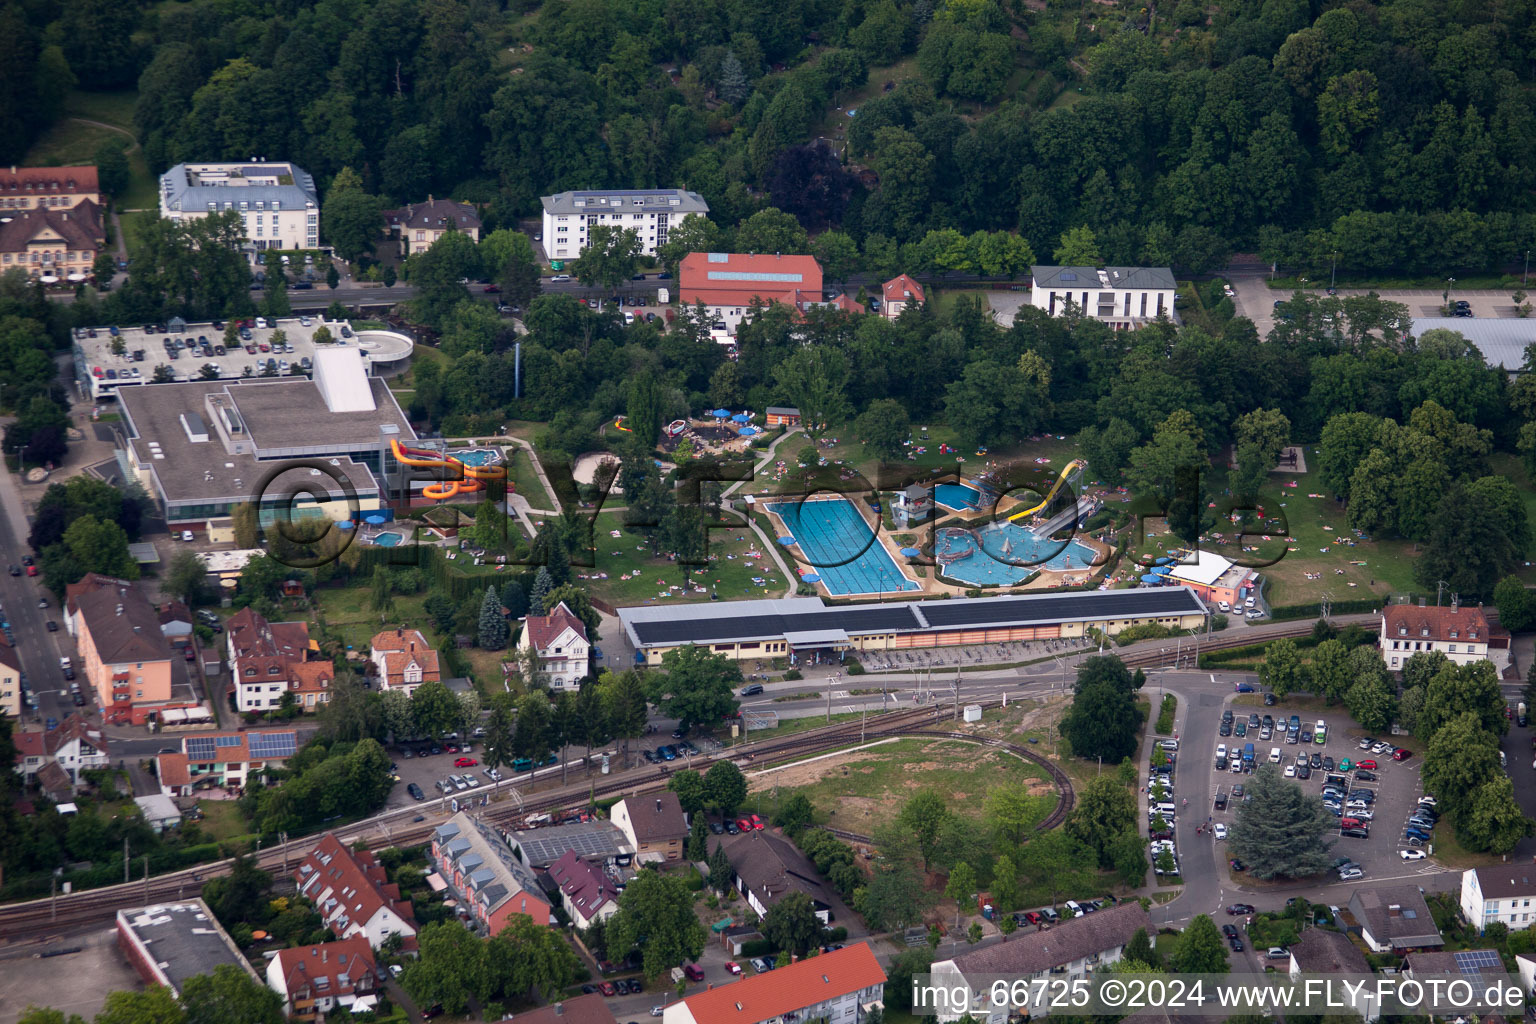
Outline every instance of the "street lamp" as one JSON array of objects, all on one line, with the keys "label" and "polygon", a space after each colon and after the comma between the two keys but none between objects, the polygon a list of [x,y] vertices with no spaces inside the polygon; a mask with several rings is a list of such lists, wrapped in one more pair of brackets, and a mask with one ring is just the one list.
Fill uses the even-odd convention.
[{"label": "street lamp", "polygon": [[1526,285],[1528,281],[1529,260],[1530,250],[1525,250],[1525,261],[1522,279],[1522,288]]},{"label": "street lamp", "polygon": [[1329,293],[1334,294],[1336,283],[1336,271],[1337,251],[1334,251],[1331,256],[1331,272]]},{"label": "street lamp", "polygon": [[1452,277],[1447,278],[1448,286],[1443,295],[1443,299],[1447,306],[1449,306],[1451,301],[1449,297],[1454,286],[1456,279]]}]

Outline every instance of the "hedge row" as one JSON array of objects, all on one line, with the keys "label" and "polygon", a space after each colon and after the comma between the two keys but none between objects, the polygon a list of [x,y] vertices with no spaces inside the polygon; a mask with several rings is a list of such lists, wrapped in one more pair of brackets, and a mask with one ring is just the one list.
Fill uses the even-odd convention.
[{"label": "hedge row", "polygon": [[[1315,619],[1323,615],[1321,602],[1310,603],[1275,606],[1270,609],[1272,619],[1277,620]],[[1379,611],[1386,602],[1381,596],[1330,602],[1330,614],[1339,615]]]}]

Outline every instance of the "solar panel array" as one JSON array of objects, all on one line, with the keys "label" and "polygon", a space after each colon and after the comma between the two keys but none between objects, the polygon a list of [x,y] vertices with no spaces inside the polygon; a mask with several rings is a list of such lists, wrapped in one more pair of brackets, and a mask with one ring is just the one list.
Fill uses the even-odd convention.
[{"label": "solar panel array", "polygon": [[216,747],[237,747],[241,746],[241,737],[238,735],[220,735],[214,737],[214,742]]},{"label": "solar panel array", "polygon": [[291,757],[296,753],[296,734],[292,732],[279,732],[275,733],[247,733],[252,759]]},{"label": "solar panel array", "polygon": [[559,826],[516,833],[514,838],[530,865],[541,866],[553,863],[570,850],[582,858],[609,857],[617,854],[625,843],[624,835],[615,827],[609,825],[595,830],[587,826]]},{"label": "solar panel array", "polygon": [[199,761],[208,761],[214,759],[214,737],[200,736],[198,737],[187,737],[184,741],[184,749],[187,756],[191,759]]},{"label": "solar panel array", "polygon": [[1502,958],[1498,952],[1491,950],[1472,950],[1468,951],[1453,952],[1453,956],[1457,966],[1462,973],[1475,973],[1482,969],[1490,969],[1501,970],[1503,966]]}]

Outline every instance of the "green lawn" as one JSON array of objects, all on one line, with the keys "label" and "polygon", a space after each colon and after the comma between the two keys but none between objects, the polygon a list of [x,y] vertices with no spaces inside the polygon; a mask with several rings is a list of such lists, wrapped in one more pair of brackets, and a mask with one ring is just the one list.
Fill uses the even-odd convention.
[{"label": "green lawn", "polygon": [[[1347,528],[1345,511],[1330,497],[1312,497],[1321,486],[1315,474],[1273,473],[1265,493],[1266,514],[1283,513],[1288,532],[1245,536],[1244,545],[1253,550],[1243,552],[1234,544],[1236,528],[1223,521],[1208,535],[1203,547],[1229,558],[1244,558],[1251,564],[1277,560],[1257,570],[1271,580],[1268,599],[1272,605],[1312,602],[1326,596],[1336,600],[1362,599],[1372,594],[1404,594],[1414,589],[1412,544],[1402,540],[1361,539]],[[1161,521],[1149,520],[1143,553],[1155,556],[1183,546]],[[1293,480],[1297,487],[1284,486]]]},{"label": "green lawn", "polygon": [[[600,514],[594,527],[596,548],[595,567],[588,569],[576,568],[578,575],[590,577],[606,573],[606,578],[583,580],[593,596],[619,606],[657,602],[664,591],[668,602],[707,601],[711,584],[722,599],[777,596],[789,583],[773,563],[752,562],[756,568],[747,568],[745,555],[756,548],[756,539],[747,528],[709,531],[709,566],[687,566],[688,592],[667,589],[683,586],[683,567],[663,557],[651,557],[649,544],[637,533],[623,527],[623,513],[607,512]],[[761,587],[751,582],[756,575],[768,583]]]},{"label": "green lawn", "polygon": [[[976,449],[959,445],[955,432],[946,426],[929,424],[924,438],[923,424],[915,424],[912,433],[914,444],[907,452],[912,457],[901,462],[916,471],[943,468],[957,469],[963,474],[985,471],[987,461],[1021,463],[1033,467],[1035,458],[1047,458],[1050,462],[1037,464],[1043,469],[1057,472],[1076,455],[1076,444],[1071,438],[1043,434],[1040,440],[1030,439],[1017,445],[991,448],[987,454],[978,456]],[[839,443],[818,449],[830,463],[846,462],[862,472],[874,483],[875,461],[867,457],[850,425],[832,433]],[[779,446],[778,457],[785,463],[784,472],[771,465],[749,489],[761,492],[764,481],[775,482],[796,468],[796,456],[807,440],[797,437]],[[951,452],[940,452],[942,443],[959,450]]]},{"label": "green lawn", "polygon": [[214,840],[222,843],[246,836],[250,831],[250,827],[241,814],[237,802],[226,800],[199,800],[197,804],[204,816],[201,825],[204,832]]},{"label": "green lawn", "polygon": [[1041,819],[1054,807],[1054,789],[1042,769],[1006,752],[957,741],[906,738],[871,749],[849,753],[843,758],[790,767],[750,780],[749,809],[769,817],[777,803],[793,793],[805,794],[817,809],[817,818],[866,835],[893,819],[906,799],[924,789],[942,793],[958,816],[979,821],[987,795],[996,788],[1020,786],[1053,799],[1041,801],[1039,812]]},{"label": "green lawn", "polygon": [[133,128],[133,114],[138,98],[137,90],[126,90],[107,92],[93,92],[74,90],[66,97],[64,109],[66,115],[91,119],[123,128],[131,132]]},{"label": "green lawn", "polygon": [[131,259],[135,255],[143,228],[156,217],[156,213],[147,211],[136,213],[121,213],[119,217],[128,254]]},{"label": "green lawn", "polygon": [[512,450],[512,481],[515,492],[523,495],[534,507],[552,510],[558,508],[558,503],[545,487],[536,472],[529,451],[516,445]]},{"label": "green lawn", "polygon": [[370,587],[365,581],[352,586],[342,588],[318,587],[312,596],[324,618],[326,629],[330,635],[342,641],[348,649],[363,650],[371,638],[383,628],[403,623],[419,628],[431,641],[436,642],[436,634],[423,608],[425,594],[407,595],[394,594],[394,610],[383,614],[369,607]]},{"label": "green lawn", "polygon": [[24,158],[31,165],[36,166],[93,164],[96,150],[104,141],[125,139],[120,132],[64,118],[45,131]]}]

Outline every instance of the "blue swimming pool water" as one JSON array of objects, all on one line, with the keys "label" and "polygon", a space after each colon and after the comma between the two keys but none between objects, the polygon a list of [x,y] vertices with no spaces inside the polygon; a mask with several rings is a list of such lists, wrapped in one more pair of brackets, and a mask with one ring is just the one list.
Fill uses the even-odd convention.
[{"label": "blue swimming pool water", "polygon": [[973,511],[979,507],[980,492],[973,488],[962,484],[941,483],[935,485],[933,489],[935,502],[953,511]]},{"label": "blue swimming pool water", "polygon": [[994,584],[1009,585],[1021,581],[1036,569],[1067,570],[1089,568],[1097,554],[1092,548],[1075,539],[1063,543],[1039,535],[1027,528],[1010,522],[997,522],[984,527],[976,533],[942,530],[936,542],[936,556],[952,553],[970,552],[965,556],[941,565],[943,575],[974,585]]},{"label": "blue swimming pool water", "polygon": [[462,451],[453,451],[449,453],[466,465],[477,467],[496,464],[502,461],[501,454],[493,449],[469,449]]},{"label": "blue swimming pool water", "polygon": [[391,547],[398,546],[401,542],[403,538],[402,534],[394,532],[381,532],[373,538],[373,544],[380,546]]},{"label": "blue swimming pool water", "polygon": [[825,585],[830,594],[841,595],[918,590],[918,585],[905,576],[880,543],[871,536],[870,529],[851,502],[845,499],[767,504],[767,509],[781,517],[814,571]]}]

